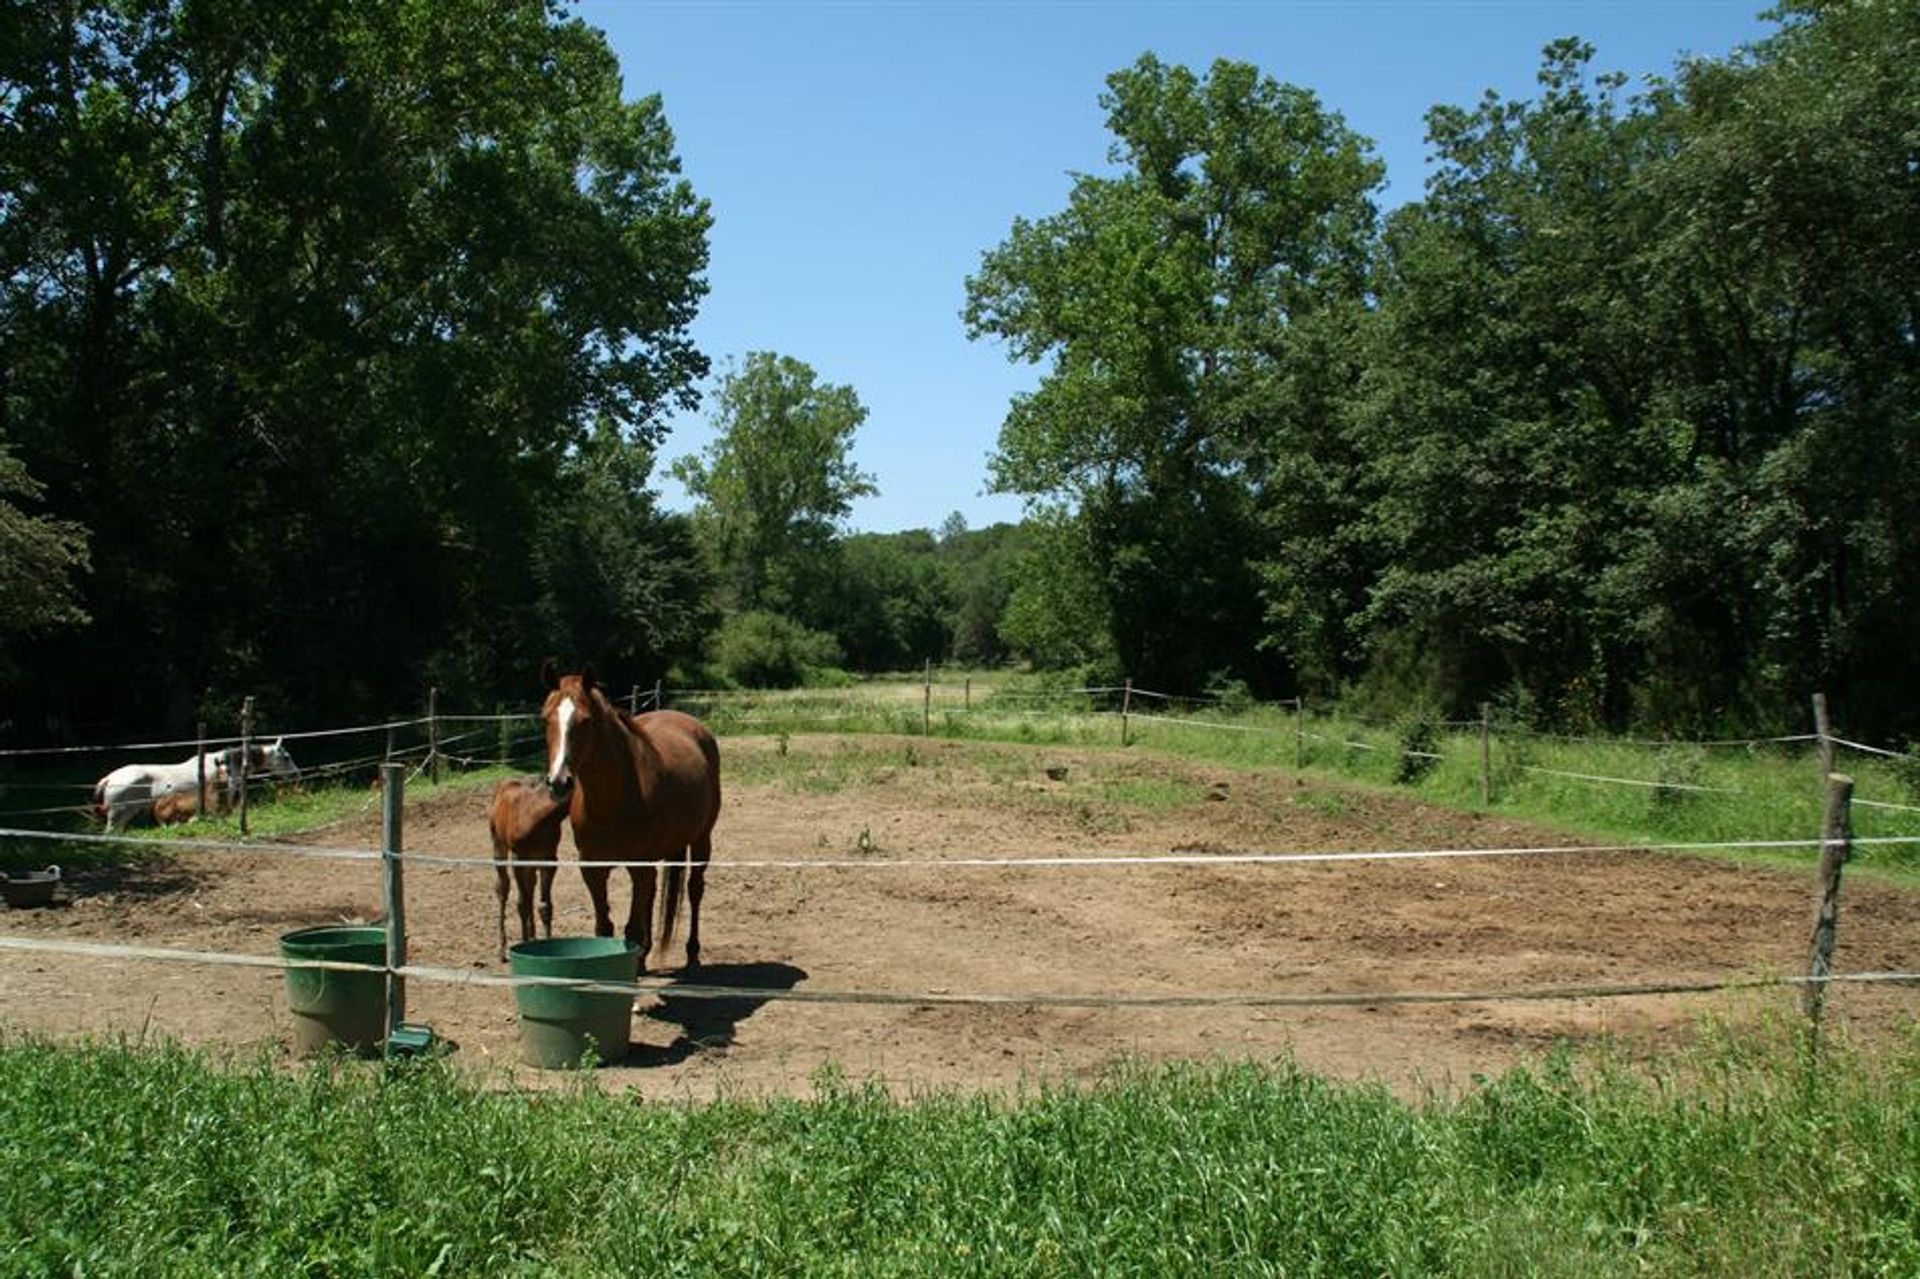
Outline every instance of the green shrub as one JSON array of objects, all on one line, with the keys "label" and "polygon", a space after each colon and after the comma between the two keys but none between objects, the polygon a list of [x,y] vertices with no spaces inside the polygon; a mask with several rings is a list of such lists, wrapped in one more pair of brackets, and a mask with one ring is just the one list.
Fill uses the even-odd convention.
[{"label": "green shrub", "polygon": [[833,667],[842,659],[839,646],[831,636],[810,629],[783,615],[755,610],[731,616],[724,621],[714,642],[714,663],[718,674],[731,685],[747,688],[793,688],[805,682],[810,669]]}]

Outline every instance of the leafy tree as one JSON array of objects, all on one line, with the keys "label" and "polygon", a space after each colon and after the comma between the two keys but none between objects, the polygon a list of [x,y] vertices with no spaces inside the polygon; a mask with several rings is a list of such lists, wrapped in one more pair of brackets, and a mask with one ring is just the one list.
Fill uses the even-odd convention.
[{"label": "leafy tree", "polygon": [[89,567],[85,532],[73,523],[29,512],[18,503],[32,503],[41,496],[41,487],[28,475],[23,465],[0,444],[0,595],[8,604],[0,613],[0,662],[6,662],[6,647],[19,637],[83,624],[88,618],[76,598],[77,578]]},{"label": "leafy tree", "polygon": [[563,478],[574,488],[574,500],[545,511],[537,527],[533,560],[542,595],[525,652],[545,643],[546,650],[591,655],[602,672],[628,672],[636,681],[697,663],[701,642],[714,629],[713,585],[695,543],[691,517],[663,510],[649,485],[653,453],[631,444],[605,423],[564,467]]},{"label": "leafy tree", "polygon": [[851,387],[818,382],[814,369],[796,359],[755,351],[723,378],[714,396],[717,437],[700,457],[686,456],[675,462],[672,472],[701,503],[696,520],[719,565],[723,592],[730,607],[779,611],[795,609],[805,597],[804,584],[822,570],[837,531],[856,498],[877,492],[871,477],[859,471],[847,454],[866,412]]},{"label": "leafy tree", "polygon": [[178,721],[205,686],[242,687],[280,705],[391,707],[412,699],[437,662],[474,682],[524,681],[524,638],[540,596],[527,553],[545,512],[572,500],[566,461],[601,421],[638,446],[657,441],[666,410],[690,406],[706,365],[686,334],[703,286],[707,210],[681,178],[658,98],[622,102],[617,64],[601,37],[551,3],[436,0],[401,6],[232,5],[183,0],[65,0],[10,7],[0,66],[8,106],[0,130],[0,356],[9,371],[9,429],[53,512],[88,529],[94,561],[83,602],[95,625],[33,655],[37,684],[82,712]]},{"label": "leafy tree", "polygon": [[1912,297],[1916,296],[1912,145],[1920,124],[1906,61],[1920,46],[1920,11],[1909,5],[1790,6],[1781,32],[1739,57],[1687,63],[1673,81],[1626,101],[1619,78],[1589,74],[1591,49],[1574,40],[1549,47],[1537,101],[1435,109],[1429,134],[1441,162],[1424,201],[1397,214],[1387,230],[1378,310],[1361,326],[1363,378],[1329,454],[1352,459],[1342,537],[1369,575],[1347,629],[1375,672],[1421,670],[1426,695],[1452,708],[1504,693],[1566,723],[1641,722],[1687,732],[1729,722],[1801,722],[1808,691],[1825,686],[1861,731],[1903,732],[1920,708],[1907,693],[1920,669],[1901,636],[1916,604],[1916,416]]},{"label": "leafy tree", "polygon": [[1017,571],[999,626],[999,636],[1010,652],[1039,668],[1097,667],[1109,674],[1119,674],[1106,605],[1100,590],[1101,573],[1086,525],[1057,509],[1043,509],[1028,516],[1026,546],[1019,554]]},{"label": "leafy tree", "polygon": [[[1077,178],[1066,211],[1038,221],[1019,220],[968,283],[967,326],[972,337],[1001,337],[1014,358],[1050,363],[1039,390],[1013,403],[991,468],[996,488],[1061,503],[1084,530],[1096,595],[1104,602],[1103,626],[1122,664],[1142,678],[1194,689],[1220,669],[1245,670],[1260,625],[1256,585],[1247,554],[1256,529],[1244,467],[1250,446],[1287,426],[1287,369],[1296,357],[1293,328],[1324,305],[1357,296],[1364,286],[1374,211],[1370,196],[1382,172],[1367,143],[1304,89],[1275,82],[1247,64],[1218,60],[1205,78],[1148,56],[1108,78],[1105,106],[1117,174]],[[1043,607],[1022,601],[1019,612],[1037,625]]]}]

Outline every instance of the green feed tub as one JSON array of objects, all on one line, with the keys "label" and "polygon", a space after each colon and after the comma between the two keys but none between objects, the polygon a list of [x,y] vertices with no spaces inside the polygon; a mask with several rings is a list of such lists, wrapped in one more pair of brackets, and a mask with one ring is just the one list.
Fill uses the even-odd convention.
[{"label": "green feed tub", "polygon": [[[289,967],[283,970],[294,1027],[294,1051],[297,1056],[316,1055],[332,1043],[364,1054],[377,1050],[384,1036],[387,1018],[385,973]],[[386,957],[386,929],[377,926],[328,926],[304,929],[283,935],[279,942],[284,959],[384,965]]]},{"label": "green feed tub", "polygon": [[[628,1049],[633,1002],[633,994],[589,992],[566,988],[529,985],[514,988],[519,1013],[521,1061],[548,1069],[575,1067],[590,1048],[604,1064],[623,1061]],[[636,979],[639,961],[638,946],[621,937],[531,939],[514,945],[509,950],[509,965],[514,976],[565,978],[628,984]]]}]

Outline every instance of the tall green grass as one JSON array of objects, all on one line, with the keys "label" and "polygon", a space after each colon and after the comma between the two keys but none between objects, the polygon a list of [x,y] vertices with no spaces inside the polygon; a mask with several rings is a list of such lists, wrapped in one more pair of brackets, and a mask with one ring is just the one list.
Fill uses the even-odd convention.
[{"label": "tall green grass", "polygon": [[34,1040],[0,1040],[0,1271],[10,1274],[171,1275],[189,1274],[1298,1275],[1908,1275],[1920,1272],[1920,1053],[1897,1054],[1871,1068],[1837,1052],[1812,1076],[1803,1045],[1786,1036],[1707,1040],[1681,1077],[1555,1058],[1454,1098],[1408,1103],[1375,1086],[1329,1084],[1286,1064],[1121,1068],[1091,1088],[1033,1087],[1022,1097],[927,1095],[905,1105],[876,1089],[823,1075],[812,1100],[723,1101],[699,1107],[638,1104],[582,1081],[571,1093],[488,1092],[431,1063],[390,1070],[223,1065],[179,1048],[56,1047]]}]

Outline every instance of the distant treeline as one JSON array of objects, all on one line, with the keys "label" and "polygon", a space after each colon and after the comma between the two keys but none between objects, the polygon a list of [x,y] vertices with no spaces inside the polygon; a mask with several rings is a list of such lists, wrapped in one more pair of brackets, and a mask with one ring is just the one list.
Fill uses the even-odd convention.
[{"label": "distant treeline", "polygon": [[[117,1],[19,7],[0,57],[0,684],[15,739],[220,722],[250,693],[269,724],[395,712],[439,686],[446,706],[525,701],[539,657],[592,658],[617,681],[794,679],[952,659],[1120,672],[1172,693],[1227,686],[1464,713],[1484,702],[1537,723],[1673,729],[1801,723],[1816,688],[1853,732],[1895,738],[1920,725],[1920,157],[1920,3],[1788,3],[1767,42],[1640,87],[1600,73],[1577,40],[1548,49],[1536,98],[1433,109],[1426,198],[1379,216],[1383,171],[1369,144],[1309,92],[1224,60],[1202,73],[1144,58],[1106,83],[1114,164],[1087,155],[1065,210],[1018,221],[968,281],[967,329],[1045,367],[1040,389],[1010,406],[990,482],[1034,502],[1022,526],[847,536],[846,503],[872,486],[845,462],[859,402],[793,361],[758,353],[717,394],[728,447],[676,467],[702,504],[691,517],[662,509],[652,478],[668,415],[694,406],[709,364],[687,333],[704,291],[709,209],[683,179],[659,99],[625,102],[605,39],[555,6],[446,0],[401,7]],[[770,520],[763,445],[804,422],[820,491]]]}]

